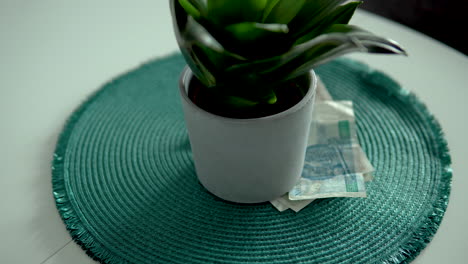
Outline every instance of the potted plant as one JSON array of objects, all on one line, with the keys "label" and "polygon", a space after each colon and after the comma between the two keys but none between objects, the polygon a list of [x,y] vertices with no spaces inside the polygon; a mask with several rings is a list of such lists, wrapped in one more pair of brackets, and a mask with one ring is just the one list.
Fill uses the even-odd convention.
[{"label": "potted plant", "polygon": [[196,171],[200,182],[212,193],[226,200],[244,203],[254,203],[272,200],[289,191],[297,181],[302,171],[314,100],[316,79],[313,68],[338,56],[355,51],[374,53],[406,54],[397,43],[348,24],[360,1],[328,0],[170,0],[175,34],[181,51],[188,65],[181,74],[179,87]]}]

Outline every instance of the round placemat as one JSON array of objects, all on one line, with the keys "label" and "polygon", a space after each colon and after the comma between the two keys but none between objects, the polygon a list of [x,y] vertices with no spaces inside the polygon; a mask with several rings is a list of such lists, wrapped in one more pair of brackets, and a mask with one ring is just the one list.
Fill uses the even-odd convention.
[{"label": "round placemat", "polygon": [[199,183],[196,176],[178,94],[178,79],[185,63],[182,57],[177,54],[152,61],[107,83],[71,115],[59,139],[54,157],[52,172],[53,189],[57,207],[72,237],[91,257],[104,263],[380,263],[407,263],[416,257],[436,232],[447,206],[451,180],[450,159],[446,143],[437,122],[418,99],[384,74],[349,59],[340,59],[321,66],[317,71],[335,100],[353,100],[360,142],[375,168],[374,181],[367,184],[369,198],[337,198],[317,200],[298,213],[291,211],[280,213],[269,203],[245,205],[226,202],[208,193]]}]

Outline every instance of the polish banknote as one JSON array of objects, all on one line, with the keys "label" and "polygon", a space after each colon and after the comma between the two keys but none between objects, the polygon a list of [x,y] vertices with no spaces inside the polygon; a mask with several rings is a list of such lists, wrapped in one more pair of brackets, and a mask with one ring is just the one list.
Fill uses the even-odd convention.
[{"label": "polish banknote", "polygon": [[310,140],[306,153],[304,168],[301,177],[299,181],[289,193],[289,200],[299,200],[323,198],[338,197],[365,197],[366,195],[364,174],[372,172],[373,168],[358,143],[354,128],[354,122],[347,120],[341,120],[333,123],[329,122],[323,123],[315,122],[316,130],[312,137],[316,138]]},{"label": "polish banknote", "polygon": [[358,142],[353,106],[351,101],[332,101],[328,92],[320,82],[317,92],[318,100],[315,105],[313,122],[311,128],[303,172],[299,181],[289,193],[271,202],[279,211],[291,209],[297,212],[309,204],[315,199],[337,197],[366,197],[365,182],[372,180],[372,173],[374,169]]}]

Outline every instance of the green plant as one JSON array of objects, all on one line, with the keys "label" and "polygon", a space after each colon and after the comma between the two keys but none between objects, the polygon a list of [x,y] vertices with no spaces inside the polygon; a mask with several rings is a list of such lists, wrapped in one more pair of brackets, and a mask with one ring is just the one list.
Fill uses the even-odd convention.
[{"label": "green plant", "polygon": [[313,68],[338,56],[355,51],[374,53],[405,54],[404,50],[395,42],[375,35],[348,23],[361,1],[333,0],[170,0],[175,32],[179,46],[189,66],[202,85],[203,94],[210,101],[216,102],[216,107],[224,107],[234,109],[243,109],[261,106],[266,108],[282,102],[278,92],[284,86],[292,86],[287,83],[303,77]]}]

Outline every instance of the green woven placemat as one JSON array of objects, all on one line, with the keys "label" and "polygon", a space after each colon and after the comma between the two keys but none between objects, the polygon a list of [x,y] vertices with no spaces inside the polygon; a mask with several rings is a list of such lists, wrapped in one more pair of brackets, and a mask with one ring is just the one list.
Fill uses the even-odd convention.
[{"label": "green woven placemat", "polygon": [[352,60],[340,59],[320,67],[317,71],[335,99],[354,101],[360,142],[375,168],[375,180],[367,185],[369,197],[364,199],[338,198],[317,200],[297,214],[291,211],[280,213],[269,204],[243,205],[225,202],[211,195],[199,184],[195,173],[177,89],[179,75],[185,63],[180,55],[174,55],[152,61],[108,83],[74,112],[68,121],[59,139],[53,161],[53,188],[58,210],[73,238],[92,257],[104,263],[374,263],[406,263],[415,258],[435,234],[447,207],[451,179],[450,158],[446,144],[438,124],[422,103],[387,76]]}]

